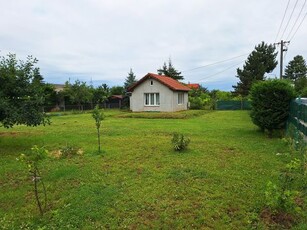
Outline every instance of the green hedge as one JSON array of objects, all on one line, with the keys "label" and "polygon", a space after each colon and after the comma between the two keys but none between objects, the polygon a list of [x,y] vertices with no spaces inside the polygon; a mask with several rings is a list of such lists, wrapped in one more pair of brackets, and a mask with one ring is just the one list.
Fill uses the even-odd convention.
[{"label": "green hedge", "polygon": [[252,87],[250,94],[252,102],[251,118],[254,124],[255,124],[263,130],[267,130],[271,137],[273,130],[284,129],[286,126],[286,122],[288,118],[290,109],[290,104],[291,100],[295,97],[295,92],[293,87],[288,81],[275,79],[273,80],[261,81],[254,84]]}]

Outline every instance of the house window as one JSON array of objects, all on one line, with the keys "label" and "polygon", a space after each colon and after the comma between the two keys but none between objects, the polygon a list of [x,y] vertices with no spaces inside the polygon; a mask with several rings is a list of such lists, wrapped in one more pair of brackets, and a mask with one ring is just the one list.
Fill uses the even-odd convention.
[{"label": "house window", "polygon": [[160,105],[160,98],[159,93],[145,93],[144,96],[144,100],[145,106],[156,106]]},{"label": "house window", "polygon": [[178,93],[178,103],[179,105],[184,104],[184,93]]},{"label": "house window", "polygon": [[151,87],[153,85],[153,81],[151,79],[150,83]]}]

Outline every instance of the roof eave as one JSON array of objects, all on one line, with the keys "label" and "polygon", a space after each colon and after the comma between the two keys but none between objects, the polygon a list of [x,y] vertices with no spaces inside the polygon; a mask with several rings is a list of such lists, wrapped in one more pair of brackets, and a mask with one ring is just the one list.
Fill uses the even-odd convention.
[{"label": "roof eave", "polygon": [[162,81],[161,80],[161,79],[155,77],[155,74],[151,73],[147,73],[145,76],[132,86],[128,89],[129,92],[133,92],[136,87],[138,87],[138,85],[142,84],[145,80],[149,79],[153,79],[158,81],[158,82],[162,84],[168,88],[174,91],[178,91],[187,92],[191,90],[191,89],[187,87],[188,89],[184,90],[186,89],[178,89],[174,88]]}]

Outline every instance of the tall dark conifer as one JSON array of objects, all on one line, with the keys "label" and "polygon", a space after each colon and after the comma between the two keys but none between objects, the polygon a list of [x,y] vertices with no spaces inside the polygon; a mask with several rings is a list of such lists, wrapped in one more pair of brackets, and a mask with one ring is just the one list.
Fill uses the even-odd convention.
[{"label": "tall dark conifer", "polygon": [[135,83],[137,82],[136,77],[131,68],[130,71],[128,74],[128,75],[125,80],[124,87],[126,90],[130,87]]},{"label": "tall dark conifer", "polygon": [[304,88],[307,88],[307,67],[306,62],[303,57],[304,56],[298,55],[297,54],[289,63],[286,67],[285,72],[284,78],[291,80],[294,84],[295,86],[295,90],[299,93],[301,93]]},{"label": "tall dark conifer", "polygon": [[233,86],[235,94],[240,95],[244,97],[248,95],[252,85],[254,82],[259,81],[265,80],[264,73],[269,73],[273,71],[277,65],[276,57],[278,53],[275,51],[275,47],[271,44],[269,45],[263,42],[256,46],[254,51],[249,55],[243,66],[243,69],[237,68],[237,77],[240,79],[236,86]]},{"label": "tall dark conifer", "polygon": [[157,70],[158,74],[160,75],[164,75],[172,78],[176,80],[182,80],[185,78],[180,74],[182,73],[178,71],[173,67],[171,59],[169,59],[168,66],[164,61],[164,63],[163,67]]}]

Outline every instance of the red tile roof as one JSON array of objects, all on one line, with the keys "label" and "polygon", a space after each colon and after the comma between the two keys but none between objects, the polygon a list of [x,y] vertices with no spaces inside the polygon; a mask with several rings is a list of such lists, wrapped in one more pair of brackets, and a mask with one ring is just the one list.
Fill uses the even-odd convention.
[{"label": "red tile roof", "polygon": [[160,75],[151,73],[149,73],[146,75],[135,84],[133,86],[129,88],[129,91],[132,92],[135,88],[146,80],[149,79],[154,79],[158,81],[166,86],[172,90],[177,91],[190,91],[191,89],[178,81],[172,78],[168,77],[164,75]]},{"label": "red tile roof", "polygon": [[191,84],[193,83],[189,84],[186,85],[191,89],[200,89],[200,84],[195,83]]},{"label": "red tile roof", "polygon": [[123,99],[123,96],[121,95],[111,95],[110,98],[115,99]]}]

